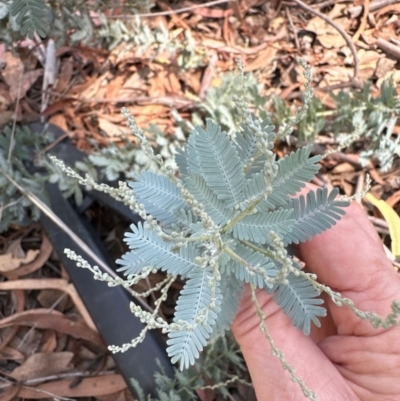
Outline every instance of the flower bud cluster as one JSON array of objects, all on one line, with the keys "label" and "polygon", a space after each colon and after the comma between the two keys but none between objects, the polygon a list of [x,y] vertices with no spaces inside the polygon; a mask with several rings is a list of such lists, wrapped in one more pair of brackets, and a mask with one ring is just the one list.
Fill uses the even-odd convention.
[{"label": "flower bud cluster", "polygon": [[296,275],[298,269],[294,266],[294,262],[288,255],[287,251],[283,242],[281,238],[278,234],[273,231],[270,231],[269,236],[271,241],[271,245],[273,249],[271,252],[271,256],[277,261],[281,264],[281,268],[279,271],[275,280],[286,285],[288,284],[287,275],[292,272]]},{"label": "flower bud cluster", "polygon": [[162,284],[166,284],[161,291],[161,295],[155,302],[155,307],[152,313],[145,311],[138,305],[132,302],[130,305],[130,308],[132,312],[141,322],[145,324],[145,327],[141,330],[140,334],[129,343],[122,344],[121,346],[111,345],[107,348],[113,353],[120,352],[125,352],[131,348],[135,347],[140,343],[144,341],[147,331],[151,329],[162,329],[163,332],[166,333],[170,331],[170,326],[165,320],[158,316],[157,316],[162,302],[166,301],[168,290],[177,277],[174,276],[168,276],[167,279],[160,283],[160,288]]},{"label": "flower bud cluster", "polygon": [[297,124],[306,116],[309,106],[314,95],[314,91],[311,86],[312,80],[311,66],[303,59],[299,58],[296,60],[303,68],[304,72],[303,74],[306,80],[305,85],[305,89],[303,93],[303,105],[296,110],[296,115],[290,117],[286,123],[282,124],[276,136],[276,139],[281,139],[291,134],[295,125]]},{"label": "flower bud cluster", "polygon": [[73,251],[67,248],[64,251],[68,258],[76,262],[77,267],[85,268],[91,271],[95,280],[103,281],[107,282],[108,286],[112,287],[116,286],[121,285],[125,287],[129,287],[137,283],[141,280],[147,278],[151,273],[155,273],[156,271],[153,266],[148,266],[143,268],[141,273],[137,275],[129,275],[125,281],[117,275],[114,277],[110,276],[107,272],[103,272],[98,266],[91,266],[82,256],[78,255]]},{"label": "flower bud cluster", "polygon": [[131,114],[129,109],[122,107],[121,112],[127,120],[127,124],[133,134],[138,138],[141,148],[146,156],[155,162],[161,167],[164,165],[164,162],[161,155],[155,155],[153,149],[151,145],[147,139],[143,131],[138,128],[136,122],[134,118]]}]

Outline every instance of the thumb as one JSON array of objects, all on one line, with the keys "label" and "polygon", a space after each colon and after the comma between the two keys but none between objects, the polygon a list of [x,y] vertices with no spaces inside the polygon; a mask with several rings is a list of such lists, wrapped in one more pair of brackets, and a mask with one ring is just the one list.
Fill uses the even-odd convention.
[{"label": "thumb", "polygon": [[[305,382],[306,386],[317,394],[320,399],[331,400],[332,395],[335,394],[335,401],[349,400],[354,396],[347,383],[310,337],[305,336],[302,331],[297,329],[274,301],[271,295],[262,290],[256,292],[258,302],[266,317],[265,324],[276,346],[283,351],[287,362],[296,369],[296,375]],[[250,373],[258,401],[270,401],[288,399],[295,401],[304,401],[304,396],[298,384],[291,381],[287,372],[283,370],[281,363],[278,358],[271,354],[271,347],[265,336],[260,329],[260,322],[255,305],[251,298],[251,289],[247,284],[242,297],[239,311],[231,327],[234,335],[241,349]]]}]

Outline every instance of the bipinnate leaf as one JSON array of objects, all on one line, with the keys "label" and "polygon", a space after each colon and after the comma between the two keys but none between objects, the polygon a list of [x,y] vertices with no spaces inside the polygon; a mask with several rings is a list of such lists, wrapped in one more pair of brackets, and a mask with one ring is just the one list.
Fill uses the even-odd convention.
[{"label": "bipinnate leaf", "polygon": [[[264,155],[260,154],[258,145],[258,139],[253,130],[250,129],[246,124],[242,124],[242,133],[238,132],[236,135],[236,141],[240,158],[244,166],[245,174],[246,178],[251,178],[253,175],[262,171],[266,159]],[[273,133],[274,127],[269,118],[267,118],[260,122],[260,127],[263,132],[268,132],[272,138],[275,134]],[[253,113],[252,117],[253,121],[257,121],[257,117]]]},{"label": "bipinnate leaf", "polygon": [[221,272],[226,275],[234,275],[239,280],[246,283],[250,283],[263,289],[267,285],[262,275],[254,272],[251,274],[247,266],[258,267],[264,270],[269,277],[275,277],[277,272],[275,264],[267,257],[261,253],[254,250],[243,244],[240,244],[234,247],[234,251],[248,266],[232,258],[221,268]]},{"label": "bipinnate leaf", "polygon": [[306,183],[310,182],[319,170],[320,166],[317,163],[322,159],[319,155],[309,158],[313,145],[308,145],[293,152],[278,161],[278,172],[272,184],[272,192],[265,201],[269,204],[271,203],[276,206],[285,206],[290,200],[290,195],[294,195],[303,188],[304,188]]},{"label": "bipinnate leaf", "polygon": [[206,130],[198,126],[192,134],[195,139],[195,143],[199,164],[203,173],[203,177],[209,187],[218,197],[226,202],[228,207],[232,207],[240,202],[244,198],[242,193],[244,182],[244,169],[235,146],[225,132],[221,132],[221,127],[210,120],[207,120],[207,126]]},{"label": "bipinnate leaf", "polygon": [[49,20],[49,9],[44,0],[14,0],[10,6],[10,14],[16,18],[15,21],[22,27],[20,31],[22,35],[27,35],[31,40],[33,37],[36,31],[40,36],[44,38],[50,30]]},{"label": "bipinnate leaf", "polygon": [[182,149],[178,147],[175,150],[175,161],[178,167],[179,171],[180,178],[183,179],[189,175],[189,170],[188,166],[187,153],[186,149]]},{"label": "bipinnate leaf", "polygon": [[135,174],[136,182],[131,182],[130,185],[134,190],[139,202],[146,201],[151,203],[161,208],[169,210],[179,209],[184,207],[185,203],[181,195],[179,188],[166,177],[149,171],[144,171],[140,174]]},{"label": "bipinnate leaf", "polygon": [[203,171],[199,159],[198,150],[196,145],[196,141],[198,134],[194,129],[189,137],[185,151],[185,153],[181,155],[187,157],[186,163],[188,174],[192,174],[196,175],[203,176]]},{"label": "bipinnate leaf", "polygon": [[222,275],[220,284],[221,288],[221,298],[222,296],[220,311],[216,320],[216,327],[214,331],[215,335],[223,335],[225,331],[229,330],[232,322],[239,308],[239,303],[243,289],[244,282],[236,278],[234,274],[228,272]]},{"label": "bipinnate leaf", "polygon": [[185,208],[185,203],[181,195],[179,188],[166,177],[149,171],[144,171],[140,174],[135,175],[136,181],[128,183],[134,191],[134,193],[139,203],[143,203],[148,213],[161,222],[169,224],[177,220],[173,213],[177,210]]},{"label": "bipinnate leaf", "polygon": [[200,268],[194,261],[196,254],[196,250],[193,244],[189,243],[182,247],[176,252],[172,251],[173,244],[163,240],[153,231],[146,228],[139,222],[137,227],[131,224],[132,233],[126,233],[124,240],[128,245],[138,256],[142,260],[148,265],[153,265],[158,269],[174,275],[180,275],[184,277],[192,270]]},{"label": "bipinnate leaf", "polygon": [[301,276],[295,276],[292,272],[287,276],[288,284],[278,284],[275,288],[274,299],[284,312],[291,319],[294,326],[303,330],[304,334],[309,335],[311,327],[311,321],[319,328],[321,325],[318,317],[326,316],[326,309],[318,305],[323,304],[323,300],[318,297],[320,293],[307,279]]},{"label": "bipinnate leaf", "polygon": [[[259,121],[241,99],[234,98],[244,118],[240,131],[233,137],[222,131],[220,125],[208,120],[205,128],[198,126],[193,130],[184,149],[176,149],[175,160],[179,168],[179,179],[172,178],[165,165],[160,168],[160,174],[144,172],[136,176],[136,182],[130,183],[137,201],[131,209],[141,212],[145,206],[147,216],[140,214],[146,221],[130,228],[133,232],[127,233],[125,239],[131,250],[117,261],[125,275],[139,275],[147,265],[175,276],[179,276],[186,280],[178,298],[173,323],[169,323],[148,314],[139,315],[151,327],[162,327],[169,335],[167,352],[173,363],[178,363],[181,370],[194,364],[203,348],[216,336],[228,329],[236,315],[243,286],[247,283],[271,293],[278,304],[294,325],[306,334],[310,334],[311,322],[320,327],[319,317],[326,315],[314,277],[302,273],[300,263],[284,249],[288,244],[306,241],[332,227],[344,214],[344,208],[350,203],[336,198],[338,190],[319,189],[294,198],[318,173],[321,156],[310,157],[313,145],[298,149],[277,161],[273,151],[275,138],[288,134],[298,124],[309,104],[312,96],[310,70],[306,68],[307,83],[303,106],[276,135],[269,118]],[[148,155],[155,158],[145,145]]]},{"label": "bipinnate leaf", "polygon": [[122,266],[116,270],[119,272],[123,272],[123,274],[127,276],[133,274],[140,274],[143,268],[151,264],[146,264],[135,252],[131,251],[124,254],[121,258],[116,260],[117,265],[118,264]]},{"label": "bipinnate leaf", "polygon": [[294,211],[295,224],[291,226],[291,231],[284,235],[283,239],[285,244],[304,242],[332,227],[345,213],[343,208],[349,206],[349,202],[335,199],[339,192],[337,188],[333,189],[328,196],[328,188],[318,188],[315,192],[311,190],[307,195],[307,199],[302,195],[292,200],[289,205],[290,209]]},{"label": "bipinnate leaf", "polygon": [[215,325],[216,319],[220,310],[221,298],[221,294],[219,286],[219,281],[215,281],[215,287],[211,283],[213,274],[211,268],[203,269],[199,268],[190,272],[186,283],[180,293],[175,311],[174,322],[184,321],[189,326],[182,330],[170,332],[167,351],[172,363],[178,362],[181,370],[187,368],[195,363],[195,359],[199,357],[199,352],[206,346]]},{"label": "bipinnate leaf", "polygon": [[292,209],[281,209],[265,213],[256,213],[245,217],[238,223],[233,226],[232,231],[234,238],[242,240],[248,240],[257,243],[265,244],[269,242],[269,235],[272,230],[278,234],[284,235],[289,232],[295,221],[292,217],[293,213]]},{"label": "bipinnate leaf", "polygon": [[232,212],[227,208],[227,204],[222,200],[218,199],[217,195],[207,186],[207,184],[201,176],[193,175],[186,178],[184,185],[195,198],[204,206],[205,210],[210,216],[216,224],[225,224]]}]

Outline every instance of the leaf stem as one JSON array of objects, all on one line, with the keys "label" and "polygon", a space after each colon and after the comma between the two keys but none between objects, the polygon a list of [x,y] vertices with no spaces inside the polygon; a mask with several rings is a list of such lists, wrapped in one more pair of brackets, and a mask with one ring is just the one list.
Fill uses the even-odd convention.
[{"label": "leaf stem", "polygon": [[272,351],[272,355],[278,358],[284,370],[287,370],[292,381],[298,384],[301,388],[305,397],[306,397],[313,401],[316,401],[316,394],[306,386],[305,382],[296,375],[294,367],[289,364],[286,360],[284,353],[276,346],[274,341],[272,337],[267,328],[265,321],[265,315],[261,308],[257,298],[254,286],[250,284],[252,295],[252,299],[256,307],[257,313],[260,320],[260,329],[267,339],[271,347]]}]

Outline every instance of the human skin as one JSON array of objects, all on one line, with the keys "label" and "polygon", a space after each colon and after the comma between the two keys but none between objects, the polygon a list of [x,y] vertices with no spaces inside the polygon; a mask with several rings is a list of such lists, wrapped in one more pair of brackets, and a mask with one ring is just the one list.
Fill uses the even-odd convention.
[{"label": "human skin", "polygon": [[[257,298],[266,318],[265,323],[277,347],[282,350],[288,363],[295,368],[296,373],[317,396],[318,401],[400,401],[400,325],[386,330],[373,328],[369,321],[360,319],[346,307],[337,307],[329,297],[324,296],[327,317],[320,319],[322,328],[312,327],[310,336],[306,336],[294,326],[268,293],[258,289]],[[316,274],[320,282],[354,301],[355,306],[363,311],[375,312],[383,318],[390,314],[392,301],[400,298],[400,277],[386,257],[380,240],[373,226],[360,206],[354,202],[346,211],[346,215],[331,229],[299,246],[300,257],[306,264],[306,269]],[[278,358],[271,355],[271,349],[267,340],[260,330],[260,323],[254,304],[251,300],[251,289],[247,286],[244,291],[238,313],[232,325],[232,331],[241,348],[250,373],[258,401],[306,401],[298,384],[292,382],[287,372],[283,370]]]}]

